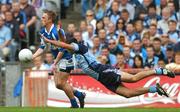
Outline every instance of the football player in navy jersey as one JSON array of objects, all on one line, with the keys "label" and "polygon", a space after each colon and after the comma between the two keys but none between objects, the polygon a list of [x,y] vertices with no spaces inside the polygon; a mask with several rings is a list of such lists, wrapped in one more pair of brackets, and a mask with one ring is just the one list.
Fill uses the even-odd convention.
[{"label": "football player in navy jersey", "polygon": [[93,55],[89,52],[88,53],[88,48],[81,42],[77,42],[76,39],[74,39],[70,42],[68,42],[72,44],[66,44],[68,43],[54,41],[46,38],[47,37],[42,36],[43,39],[47,42],[63,48],[65,48],[74,51],[76,63],[78,68],[80,68],[88,75],[100,82],[107,88],[113,92],[128,98],[140,95],[147,93],[155,93],[157,92],[160,96],[164,95],[168,97],[168,95],[165,90],[161,87],[159,83],[155,84],[157,85],[152,85],[148,87],[143,87],[131,89],[128,88],[123,85],[122,82],[133,83],[145,78],[146,77],[151,76],[155,74],[160,75],[165,75],[169,77],[174,78],[175,76],[176,75],[172,72],[166,69],[162,68],[157,68],[153,70],[146,71],[142,71],[134,75],[121,71],[117,69],[110,65],[104,65],[99,63]]},{"label": "football player in navy jersey", "polygon": [[[70,71],[74,69],[74,65],[72,60],[72,56],[66,49],[59,47],[54,46],[53,44],[49,44],[45,42],[43,38],[41,38],[41,44],[39,48],[33,55],[33,59],[43,54],[49,46],[52,53],[55,59],[52,68],[54,73],[54,77],[55,83],[57,88],[63,90],[66,94],[70,100],[72,109],[73,108],[78,108],[79,106],[74,96],[76,96],[78,99],[80,103],[80,107],[83,108],[84,106],[84,102],[85,94],[76,90],[73,90],[73,88],[67,82]],[[40,32],[40,35],[45,37],[51,40],[57,41],[65,41],[65,34],[63,30],[64,29],[58,29],[55,24],[56,14],[52,11],[45,10],[41,19],[41,20],[43,27]]]}]

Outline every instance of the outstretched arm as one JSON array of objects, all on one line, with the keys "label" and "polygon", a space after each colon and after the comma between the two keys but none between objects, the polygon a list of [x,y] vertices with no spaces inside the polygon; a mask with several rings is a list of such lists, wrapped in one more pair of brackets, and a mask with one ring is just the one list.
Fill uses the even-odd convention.
[{"label": "outstretched arm", "polygon": [[61,47],[66,49],[73,50],[74,52],[75,49],[73,45],[62,42],[54,40],[47,39],[45,36],[41,35],[41,36],[44,40],[44,41],[52,44],[56,46]]}]

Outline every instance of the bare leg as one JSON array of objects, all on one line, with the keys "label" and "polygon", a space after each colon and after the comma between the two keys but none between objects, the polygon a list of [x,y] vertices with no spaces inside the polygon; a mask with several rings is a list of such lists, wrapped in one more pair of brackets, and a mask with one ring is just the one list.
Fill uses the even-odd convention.
[{"label": "bare leg", "polygon": [[67,79],[68,81],[69,74],[64,72],[56,72],[54,76],[55,80],[56,87],[59,89],[63,90],[65,92],[69,99],[71,99],[75,98],[73,93],[73,89],[72,86],[69,85],[69,83],[67,83]]},{"label": "bare leg", "polygon": [[142,71],[134,75],[124,72],[121,73],[121,80],[122,82],[126,82],[131,83],[136,82],[149,76],[151,76],[155,74],[155,70],[150,70],[146,71]]},{"label": "bare leg", "polygon": [[116,93],[125,97],[128,98],[141,95],[149,92],[149,87],[144,87],[132,89],[130,89],[121,84],[121,86],[120,84],[116,91]]}]

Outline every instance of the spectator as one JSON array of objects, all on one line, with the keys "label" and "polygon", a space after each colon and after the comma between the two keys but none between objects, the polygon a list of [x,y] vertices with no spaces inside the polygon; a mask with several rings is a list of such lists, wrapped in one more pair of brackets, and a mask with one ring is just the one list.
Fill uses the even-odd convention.
[{"label": "spectator", "polygon": [[125,25],[127,25],[127,24],[132,22],[132,21],[129,16],[129,12],[125,9],[124,8],[121,12],[121,18],[125,21]]},{"label": "spectator", "polygon": [[161,35],[161,45],[164,50],[166,50],[166,46],[170,43],[169,37],[167,33],[165,33]]},{"label": "spectator", "polygon": [[111,39],[108,41],[108,48],[111,54],[117,55],[118,53],[122,53],[121,49],[117,46],[116,41],[117,40]]},{"label": "spectator", "polygon": [[124,9],[128,10],[130,17],[131,20],[135,19],[134,18],[135,13],[135,9],[134,6],[129,3],[128,4],[128,0],[120,0],[119,9],[120,12]]},{"label": "spectator", "polygon": [[171,63],[175,61],[174,58],[174,54],[173,47],[175,47],[171,44],[168,44],[166,48],[166,61],[165,59],[166,64]]},{"label": "spectator", "polygon": [[180,16],[178,12],[177,14],[175,10],[175,5],[173,1],[169,1],[167,4],[167,5],[170,9],[171,17],[170,18],[176,21],[178,21],[180,19],[179,16]]},{"label": "spectator", "polygon": [[19,41],[21,50],[23,48],[27,48],[27,42],[24,41],[27,39],[26,36],[26,32],[25,27],[27,22],[27,18],[25,12],[21,10],[20,9],[20,4],[17,2],[13,2],[12,5],[12,9],[13,15],[17,22],[18,22],[19,28],[19,38],[20,40]]},{"label": "spectator", "polygon": [[150,40],[150,35],[149,31],[147,31],[143,34],[142,39],[142,48],[146,49],[149,45],[150,47],[150,45],[152,42]]},{"label": "spectator", "polygon": [[166,6],[167,8],[167,0],[161,0],[160,4],[161,8],[161,10],[165,8]]},{"label": "spectator", "polygon": [[97,57],[97,60],[102,64],[106,64],[108,60],[106,56],[101,55]]},{"label": "spectator", "polygon": [[123,51],[123,52],[125,59],[126,64],[127,63],[129,67],[133,67],[133,62],[134,64],[133,59],[130,55],[130,50],[131,50],[129,46],[124,46]]},{"label": "spectator", "polygon": [[98,36],[100,40],[100,43],[103,45],[101,46],[106,46],[108,43],[106,37],[106,30],[104,29],[100,29],[98,33]]},{"label": "spectator", "polygon": [[108,26],[110,22],[110,18],[107,16],[106,16],[103,18],[104,28],[106,31],[108,28]]},{"label": "spectator", "polygon": [[33,68],[32,66],[32,70],[47,70],[46,66],[45,65],[43,62],[42,56],[40,56],[38,57],[33,60],[34,66]]},{"label": "spectator", "polygon": [[154,6],[149,6],[148,9],[148,14],[145,18],[144,20],[144,24],[146,28],[149,28],[150,24],[151,26],[152,21],[157,21],[161,20],[161,16],[156,14],[156,7]]},{"label": "spectator", "polygon": [[66,37],[67,42],[68,41],[72,39],[73,37],[73,33],[75,32],[76,28],[74,23],[69,23],[67,28]]},{"label": "spectator", "polygon": [[95,6],[94,7],[95,17],[97,20],[101,20],[104,16],[107,8],[106,4],[106,0],[97,0]]},{"label": "spectator", "polygon": [[147,56],[146,51],[144,48],[142,48],[141,40],[139,39],[135,39],[133,42],[131,52],[130,53],[131,57],[134,57],[135,55],[139,55],[143,58],[143,62],[145,60]]},{"label": "spectator", "polygon": [[173,63],[169,63],[171,64],[166,65],[166,68],[172,71],[179,70],[180,68],[180,52],[176,52],[175,55],[175,62]]},{"label": "spectator", "polygon": [[29,39],[29,43],[30,45],[34,45],[35,43],[34,44],[35,40],[35,32],[36,30],[35,25],[37,17],[36,18],[36,13],[35,9],[32,5],[28,4],[28,0],[19,0],[21,11],[22,9],[25,13],[27,17],[27,22],[26,27],[28,28],[29,34],[28,32],[29,36],[28,34]]},{"label": "spectator", "polygon": [[0,12],[0,16],[4,19],[5,19],[5,12],[8,11],[7,5],[5,4],[1,4],[0,10],[1,8]]},{"label": "spectator", "polygon": [[102,20],[100,20],[96,22],[96,26],[95,33],[97,35],[99,30],[102,29],[104,29],[104,24]]},{"label": "spectator", "polygon": [[124,25],[125,21],[121,18],[119,18],[116,25],[116,32],[119,36],[120,33],[124,33],[125,35],[125,23]]},{"label": "spectator", "polygon": [[110,64],[114,66],[117,62],[116,56],[110,53],[110,50],[109,52],[108,47],[104,46],[103,48],[102,46],[101,55],[106,56],[108,60],[106,64]]},{"label": "spectator", "polygon": [[80,31],[76,31],[73,33],[73,37],[79,42],[82,42],[83,41],[81,32]]},{"label": "spectator", "polygon": [[120,50],[123,51],[124,46],[130,46],[128,41],[124,34],[119,34],[118,39],[118,43],[117,44]]},{"label": "spectator", "polygon": [[159,59],[158,62],[158,67],[165,68],[166,65],[164,60],[163,59]]},{"label": "spectator", "polygon": [[137,68],[135,69],[140,68],[142,68],[140,69],[144,68],[143,64],[143,60],[141,56],[139,55],[135,55],[135,57],[133,59],[134,64],[133,62],[133,68]]},{"label": "spectator", "polygon": [[3,17],[0,16],[0,51],[2,52],[3,56],[4,57],[1,57],[6,59],[10,52],[9,46],[11,42],[12,37],[10,28],[9,28],[3,24],[6,22],[4,21]]},{"label": "spectator", "polygon": [[92,25],[88,25],[87,27],[87,31],[82,35],[83,40],[86,46],[87,45],[89,49],[90,47],[90,50],[93,46],[93,44],[92,40],[94,36],[94,32],[93,27]]},{"label": "spectator", "polygon": [[140,5],[136,5],[135,10],[135,18],[139,17],[137,16],[140,15],[140,12],[143,11],[147,14],[148,10],[148,8],[150,5],[154,5],[153,2],[153,0],[142,0],[141,4]]},{"label": "spectator", "polygon": [[96,36],[92,39],[93,41],[93,48],[91,50],[92,54],[96,57],[98,57],[100,55],[102,47],[102,44],[100,42],[100,38],[97,36]]},{"label": "spectator", "polygon": [[145,61],[145,68],[147,69],[154,68],[158,66],[158,62],[159,58],[154,55],[154,51],[153,46],[150,46],[146,48],[147,53],[147,57]]},{"label": "spectator", "polygon": [[6,12],[5,13],[5,21],[6,21],[5,25],[11,29],[11,34],[12,36],[10,48],[11,49],[10,56],[10,61],[17,61],[18,60],[17,57],[17,53],[19,49],[19,45],[18,47],[19,43],[19,26],[17,22],[14,18],[12,12],[8,11]]},{"label": "spectator", "polygon": [[161,42],[160,38],[154,38],[153,43],[154,51],[154,55],[160,59],[164,59],[165,61],[165,52],[162,48],[161,46]]},{"label": "spectator", "polygon": [[169,30],[168,33],[170,41],[174,43],[178,43],[177,42],[180,37],[179,38],[180,34],[180,31],[176,29],[177,27],[177,22],[173,20],[170,20],[168,23]]},{"label": "spectator", "polygon": [[125,63],[124,57],[125,58],[123,54],[124,53],[118,53],[117,56],[117,64],[115,66],[116,68],[121,69],[126,69],[130,67],[127,65],[129,64]]},{"label": "spectator", "polygon": [[82,12],[82,17],[85,17],[86,12],[90,9],[92,9],[95,4],[95,0],[81,0]]},{"label": "spectator", "polygon": [[180,44],[180,38],[176,44],[175,43],[174,50],[176,52],[180,52],[180,46],[179,48]]},{"label": "spectator", "polygon": [[155,24],[151,24],[149,28],[150,37],[150,41],[153,41],[154,39],[155,38],[161,36],[158,34],[157,25]]},{"label": "spectator", "polygon": [[47,70],[52,70],[52,65],[54,61],[54,60],[53,56],[51,52],[46,52],[45,57],[45,61],[44,59],[45,66]]},{"label": "spectator", "polygon": [[82,34],[86,32],[87,28],[87,24],[86,21],[81,21],[80,23],[79,30],[80,30]]},{"label": "spectator", "polygon": [[115,23],[114,25],[111,21],[108,26],[106,39],[108,40],[111,39],[115,39],[115,41],[118,37],[118,33],[117,35],[116,30]]},{"label": "spectator", "polygon": [[113,1],[110,9],[108,10],[106,15],[110,18],[110,21],[114,24],[116,24],[118,19],[120,18],[119,4],[118,2],[114,1]]},{"label": "spectator", "polygon": [[94,12],[91,10],[87,10],[86,15],[86,21],[88,25],[92,25],[94,30],[96,29],[96,19],[94,17]]},{"label": "spectator", "polygon": [[135,21],[134,27],[136,32],[137,37],[142,38],[142,36],[144,32],[144,28],[142,20],[139,20]]},{"label": "spectator", "polygon": [[61,12],[60,10],[61,14],[61,19],[65,19],[67,14],[66,15],[67,10],[68,6],[69,8],[70,0],[61,0]]},{"label": "spectator", "polygon": [[169,31],[168,22],[170,19],[170,9],[168,7],[164,7],[166,8],[163,8],[162,13],[162,20],[158,21],[158,29],[163,33],[167,33]]},{"label": "spectator", "polygon": [[128,41],[130,44],[131,45],[135,39],[140,39],[140,38],[136,32],[135,31],[134,25],[132,23],[128,23],[126,27],[126,32],[127,36],[126,36]]}]

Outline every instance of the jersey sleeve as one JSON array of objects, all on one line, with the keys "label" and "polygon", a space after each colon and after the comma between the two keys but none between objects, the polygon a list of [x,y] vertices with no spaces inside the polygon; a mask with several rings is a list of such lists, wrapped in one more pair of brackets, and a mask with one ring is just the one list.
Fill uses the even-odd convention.
[{"label": "jersey sleeve", "polygon": [[44,41],[45,40],[41,38],[40,40],[41,40],[39,48],[44,49],[45,49],[47,45]]},{"label": "jersey sleeve", "polygon": [[84,54],[88,52],[88,50],[87,46],[83,45],[85,44],[81,44],[77,43],[79,44],[75,43],[71,43],[71,46],[72,44],[75,52],[75,53],[82,54]]},{"label": "jersey sleeve", "polygon": [[[44,49],[45,49],[45,48],[47,45],[44,40],[44,39],[40,37],[40,44],[39,48]],[[44,29],[40,29],[42,30],[38,33],[41,35],[45,34],[44,33]]]},{"label": "jersey sleeve", "polygon": [[79,47],[78,44],[74,43],[71,43],[71,45],[72,45],[75,52],[79,51]]},{"label": "jersey sleeve", "polygon": [[63,48],[58,48],[59,53],[60,52],[64,52],[63,53],[67,50]]}]

